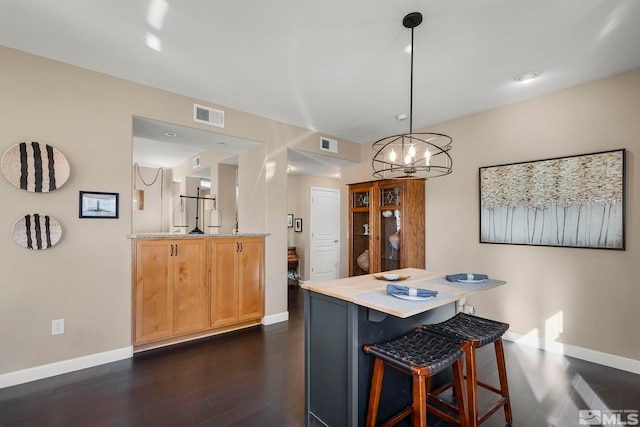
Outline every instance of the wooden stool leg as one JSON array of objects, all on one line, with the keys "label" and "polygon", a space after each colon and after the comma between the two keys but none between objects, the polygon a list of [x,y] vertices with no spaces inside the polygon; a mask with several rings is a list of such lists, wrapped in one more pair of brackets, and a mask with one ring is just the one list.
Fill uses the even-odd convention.
[{"label": "wooden stool leg", "polygon": [[384,373],[384,362],[380,359],[376,358],[374,364],[368,407],[366,426],[369,427],[374,427],[376,424],[378,410]]},{"label": "wooden stool leg", "polygon": [[494,342],[500,385],[501,394],[505,400],[504,410],[505,414],[505,419],[507,424],[512,424],[512,414],[509,394],[505,360],[504,353],[503,343],[502,338],[500,338]]},{"label": "wooden stool leg", "polygon": [[427,400],[427,394],[429,389],[431,377],[425,378],[423,375],[413,374],[412,398],[413,404],[413,427],[427,427],[427,410],[426,406]]},{"label": "wooden stool leg", "polygon": [[453,381],[454,387],[458,410],[458,414],[460,423],[460,427],[466,427],[469,425],[468,420],[468,415],[467,410],[468,406],[466,400],[467,398],[464,392],[464,377],[462,365],[462,359],[455,361],[452,366],[453,370]]},{"label": "wooden stool leg", "polygon": [[468,425],[472,427],[478,427],[478,421],[477,391],[476,350],[474,345],[469,345],[465,351],[465,363],[466,367],[467,391],[468,396],[467,400],[468,406]]}]

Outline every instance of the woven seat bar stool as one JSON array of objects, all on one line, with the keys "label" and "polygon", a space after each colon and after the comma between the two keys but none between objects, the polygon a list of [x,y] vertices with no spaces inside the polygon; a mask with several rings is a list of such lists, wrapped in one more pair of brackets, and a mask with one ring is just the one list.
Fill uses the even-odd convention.
[{"label": "woven seat bar stool", "polygon": [[[466,377],[467,383],[469,424],[474,427],[478,426],[499,409],[503,407],[507,425],[512,425],[512,417],[507,378],[502,337],[509,328],[508,324],[463,313],[458,314],[443,322],[435,324],[424,325],[425,331],[439,334],[456,342],[466,341],[470,344],[466,349]],[[476,349],[491,343],[494,343],[495,354],[496,358],[500,385],[499,389],[478,380],[477,375]],[[500,396],[498,400],[483,414],[478,413],[477,393],[480,386]],[[437,399],[437,396],[453,384],[451,382],[432,392],[433,397]]]},{"label": "woven seat bar stool", "polygon": [[[466,396],[464,392],[463,359],[466,348],[469,344],[465,341],[461,343],[454,342],[437,335],[426,333],[419,328],[415,328],[409,332],[395,339],[382,343],[364,346],[364,351],[375,357],[368,406],[366,426],[375,426],[380,402],[385,366],[389,366],[412,376],[412,403],[385,422],[381,426],[393,426],[409,415],[413,415],[413,427],[427,426],[427,411],[449,422],[463,427],[467,427]],[[453,415],[429,403],[429,394],[432,378],[435,374],[448,368],[453,367],[453,382],[455,386],[457,406]]]}]

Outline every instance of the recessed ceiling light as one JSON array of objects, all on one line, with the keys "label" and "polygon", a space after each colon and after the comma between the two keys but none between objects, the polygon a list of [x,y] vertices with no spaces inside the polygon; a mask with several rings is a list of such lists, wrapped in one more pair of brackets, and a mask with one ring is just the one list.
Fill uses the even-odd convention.
[{"label": "recessed ceiling light", "polygon": [[540,76],[541,72],[539,71],[533,70],[535,71],[529,71],[521,74],[515,77],[515,80],[519,82],[525,83],[530,82]]},{"label": "recessed ceiling light", "polygon": [[168,137],[172,137],[172,138],[177,136],[177,134],[172,132],[165,132],[164,135]]},{"label": "recessed ceiling light", "polygon": [[404,120],[408,118],[408,115],[406,114],[399,114],[395,116],[396,119],[400,121]]},{"label": "recessed ceiling light", "polygon": [[217,142],[216,145],[222,146],[226,146],[228,144],[224,142]]}]

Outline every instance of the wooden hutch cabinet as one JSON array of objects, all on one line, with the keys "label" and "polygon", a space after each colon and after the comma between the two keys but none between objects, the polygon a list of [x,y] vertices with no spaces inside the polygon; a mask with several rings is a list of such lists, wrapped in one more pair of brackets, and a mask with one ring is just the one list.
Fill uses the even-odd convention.
[{"label": "wooden hutch cabinet", "polygon": [[399,179],[395,180],[380,180],[349,185],[349,261],[349,275],[354,276],[411,267],[418,268],[425,268],[425,197],[424,180],[412,179]]}]

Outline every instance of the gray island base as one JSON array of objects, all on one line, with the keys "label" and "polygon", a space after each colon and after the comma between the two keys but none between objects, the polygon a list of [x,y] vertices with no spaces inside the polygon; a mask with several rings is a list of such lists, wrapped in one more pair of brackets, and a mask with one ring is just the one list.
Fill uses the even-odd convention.
[{"label": "gray island base", "polygon": [[[457,308],[457,301],[476,292],[483,291],[505,284],[504,281],[489,279],[479,283],[446,282],[444,274],[418,269],[409,268],[389,272],[404,276],[412,276],[407,280],[394,283],[412,287],[425,288],[438,291],[438,297],[427,300],[410,301],[387,295],[385,291],[388,281],[380,280],[368,275],[301,285],[304,290],[305,342],[305,426],[353,427],[365,425],[371,374],[373,364],[371,358],[362,350],[364,345],[392,339],[416,326],[443,321],[455,315]],[[385,374],[378,419],[385,420],[411,403],[411,377],[387,368]],[[435,383],[444,382],[451,373],[443,372],[440,378],[436,377]]]}]

